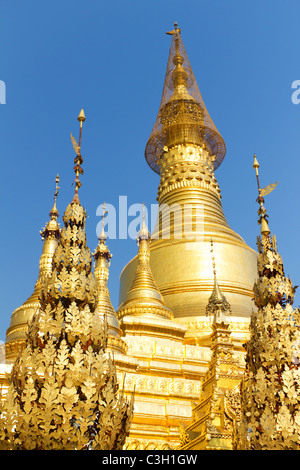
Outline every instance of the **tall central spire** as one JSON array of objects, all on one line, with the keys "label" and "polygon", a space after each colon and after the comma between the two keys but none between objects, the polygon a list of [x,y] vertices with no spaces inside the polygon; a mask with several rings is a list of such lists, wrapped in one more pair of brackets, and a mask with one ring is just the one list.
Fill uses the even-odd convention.
[{"label": "tall central spire", "polygon": [[175,29],[167,34],[172,34],[172,40],[164,85],[163,92],[158,115],[146,147],[145,156],[149,165],[155,172],[160,173],[158,161],[162,155],[165,147],[171,148],[172,146],[180,144],[196,144],[207,149],[213,162],[214,170],[218,167],[224,158],[226,151],[224,140],[218,131],[209,115],[202,98],[181,38],[181,31],[175,22]]}]

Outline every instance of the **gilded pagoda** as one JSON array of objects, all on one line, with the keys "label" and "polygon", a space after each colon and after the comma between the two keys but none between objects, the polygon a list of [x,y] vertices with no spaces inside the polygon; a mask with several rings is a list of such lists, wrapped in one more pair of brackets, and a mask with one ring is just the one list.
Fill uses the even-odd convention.
[{"label": "gilded pagoda", "polygon": [[[181,32],[175,22],[174,30],[167,32],[172,38],[161,102],[156,120],[146,146],[145,157],[150,168],[159,175],[158,193],[159,213],[154,231],[150,235],[144,219],[137,237],[137,254],[123,269],[120,278],[119,306],[114,310],[107,285],[111,259],[108,240],[103,227],[94,252],[94,274],[98,288],[97,312],[107,323],[108,349],[113,355],[119,381],[124,383],[124,394],[135,397],[132,423],[124,449],[159,449],[232,448],[232,433],[240,415],[239,386],[245,366],[245,350],[243,345],[249,338],[250,317],[255,306],[253,302],[253,287],[257,277],[257,254],[229,225],[223,212],[220,189],[215,174],[225,157],[226,149],[224,141],[208,113],[201,95],[181,37]],[[41,288],[44,278],[52,273],[54,255],[60,242],[61,230],[58,222],[57,191],[54,206],[50,213],[50,220],[42,232],[43,247],[38,278],[32,295],[12,313],[5,344],[6,371],[24,348],[28,327],[36,311],[40,308]],[[3,373],[0,377],[5,390],[5,381]]]}]

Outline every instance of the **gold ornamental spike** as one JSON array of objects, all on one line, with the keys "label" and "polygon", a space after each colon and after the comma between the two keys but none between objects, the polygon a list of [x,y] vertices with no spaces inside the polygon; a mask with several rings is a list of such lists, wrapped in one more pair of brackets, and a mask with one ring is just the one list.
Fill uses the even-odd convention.
[{"label": "gold ornamental spike", "polygon": [[261,219],[261,234],[268,236],[270,234],[270,230],[268,224],[268,223],[265,217],[263,216]]},{"label": "gold ornamental spike", "polygon": [[79,147],[76,140],[73,136],[71,132],[71,139],[74,150],[75,150],[76,154],[78,154]]}]

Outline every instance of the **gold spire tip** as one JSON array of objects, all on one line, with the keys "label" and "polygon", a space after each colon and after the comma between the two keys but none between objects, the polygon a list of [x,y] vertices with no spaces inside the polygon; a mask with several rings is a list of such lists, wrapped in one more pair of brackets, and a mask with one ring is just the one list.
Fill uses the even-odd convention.
[{"label": "gold spire tip", "polygon": [[211,254],[212,262],[214,277],[216,280],[216,266],[214,252],[214,248],[213,239],[211,239]]},{"label": "gold spire tip", "polygon": [[167,31],[166,34],[171,35],[177,34],[181,34],[181,29],[177,27],[178,25],[178,24],[175,20],[174,25],[174,29],[171,31]]}]

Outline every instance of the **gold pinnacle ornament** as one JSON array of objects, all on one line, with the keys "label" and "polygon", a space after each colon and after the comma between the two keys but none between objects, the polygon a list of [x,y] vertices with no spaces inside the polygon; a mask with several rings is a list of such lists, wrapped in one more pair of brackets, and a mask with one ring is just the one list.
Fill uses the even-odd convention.
[{"label": "gold pinnacle ornament", "polygon": [[83,159],[81,155],[81,148],[82,128],[83,122],[84,122],[86,118],[85,117],[84,111],[82,108],[77,119],[80,123],[79,139],[79,143],[78,145],[75,139],[71,133],[71,139],[73,146],[74,149],[76,153],[76,157],[74,158],[74,162],[75,164],[74,169],[76,177],[74,181],[75,183],[75,192],[73,200],[77,202],[79,202],[78,194],[78,190],[81,186],[81,183],[79,179],[79,174],[83,175],[83,170],[81,166],[83,162]]}]

